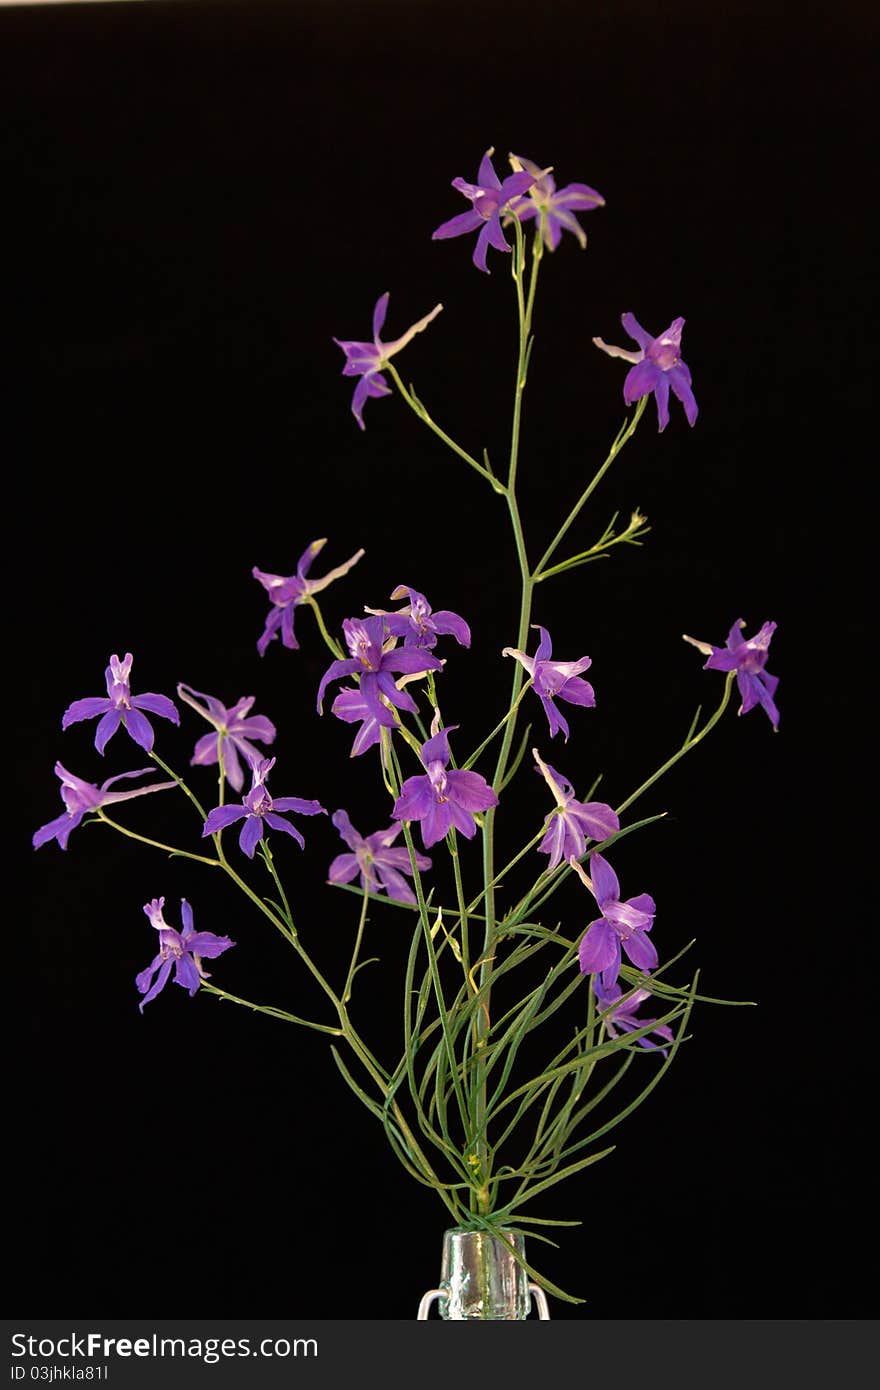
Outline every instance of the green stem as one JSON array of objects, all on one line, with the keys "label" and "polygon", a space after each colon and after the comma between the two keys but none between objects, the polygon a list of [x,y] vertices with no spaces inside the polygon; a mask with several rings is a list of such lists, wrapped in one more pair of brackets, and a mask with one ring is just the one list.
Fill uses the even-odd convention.
[{"label": "green stem", "polygon": [[409,822],[403,821],[403,829],[412,869],[435,1000],[440,1020],[446,1053],[455,1091],[461,1122],[466,1131],[468,1126],[468,1106],[464,1095],[449,1024],[449,1018],[439,972],[421,879],[416,861],[416,851]]},{"label": "green stem", "polygon": [[627,809],[650,787],[682,758],[688,752],[696,746],[717,723],[727,706],[736,672],[727,673],[722,699],[718,707],[700,731],[688,737],[679,749],[627,798],[617,808],[618,816]]},{"label": "green stem", "polygon": [[[248,898],[276,927],[293,947],[332,1005],[339,1019],[339,1027],[316,1023],[268,1006],[257,1005],[233,995],[206,981],[201,984],[212,994],[238,1004],[332,1036],[343,1036],[387,1104],[392,1093],[388,1077],[351,1024],[346,1007],[347,998],[339,999],[299,940],[291,919],[287,923],[247,884],[228,862],[222,847],[220,831],[213,838],[219,858],[211,859],[169,846],[129,830],[111,819],[99,808],[97,814],[100,819],[129,838],[170,853],[222,869]],[[436,1190],[457,1224],[460,1213],[459,1205],[447,1194],[441,1181],[422,1151],[396,1101],[390,1100],[390,1110],[425,1181]],[[150,755],[182,788],[196,807],[203,821],[207,817],[196,799],[178,776],[157,755]],[[290,919],[290,912],[270,854],[265,860],[280,892],[285,911]]]},{"label": "green stem", "polygon": [[[528,296],[524,298],[523,281],[525,269],[524,236],[521,222],[514,218],[515,245],[512,258],[512,271],[516,295],[519,332],[506,499],[513,531],[521,581],[521,593],[517,645],[522,650],[526,645],[530,621],[533,586],[516,495],[516,485],[521,429],[522,402],[527,376],[532,315],[541,251],[534,247]],[[476,1016],[476,1148],[483,1189],[477,1194],[479,1211],[484,1214],[489,1208],[489,1149],[486,1128],[487,1087],[485,1066],[480,1056],[491,1026],[490,993],[496,930],[494,851],[495,807],[485,813],[483,828],[483,872],[486,924],[480,967],[480,990],[482,1005]],[[509,706],[510,716],[506,721],[492,785],[496,795],[502,784],[513,742],[519,702],[523,690],[524,672],[519,662],[515,661]],[[539,229],[534,241],[541,241]]]},{"label": "green stem", "polygon": [[[543,836],[545,832],[543,828],[500,870],[495,875],[492,886],[497,886],[511,869],[536,845]],[[467,905],[470,916],[476,916],[476,910],[485,897],[485,889]]]},{"label": "green stem", "polygon": [[463,770],[470,770],[475,764],[482,753],[494,739],[504,728],[508,721],[514,716],[523,697],[531,686],[532,682],[530,677],[523,685],[511,707],[505,715],[485,739],[481,743],[462,766]]},{"label": "green stem", "polygon": [[180,776],[153,751],[149,751],[148,756],[174,780],[192,803],[199,814],[203,822],[207,819],[207,814],[194,794]]},{"label": "green stem", "polygon": [[230,1001],[254,1011],[259,1012],[283,1021],[289,1021],[299,1025],[328,1035],[340,1037],[345,1036],[342,1028],[319,1023],[299,1017],[284,1010],[271,1006],[260,1005],[232,994],[216,986],[203,977],[200,988],[220,998]]},{"label": "green stem", "polygon": [[328,632],[318,603],[313,596],[309,596],[306,601],[313,611],[322,638],[334,657],[338,659],[342,658],[344,654],[340,645]]},{"label": "green stem", "polygon": [[288,942],[295,947],[318,978],[323,988],[335,1004],[337,1001],[330,988],[317,971],[297,940],[295,929],[263,899],[250,886],[230,865],[219,842],[222,831],[213,837],[217,843],[218,853],[221,867],[236,885],[281,933]]},{"label": "green stem", "polygon": [[633,435],[645,410],[648,397],[644,396],[638,403],[631,419],[627,421],[618,433],[605,460],[579,498],[543,554],[535,569],[535,583],[546,577],[545,567],[560,543],[613,462],[622,449]]},{"label": "green stem", "polygon": [[468,924],[468,907],[465,899],[455,827],[450,830],[447,839],[447,843],[453,864],[459,920],[460,924],[461,961],[464,974],[467,979],[470,969],[469,943]]},{"label": "green stem", "polygon": [[291,934],[295,938],[297,934],[291,911],[284,888],[279,878],[269,842],[264,838],[260,843],[260,849],[263,859],[277,889],[281,902],[284,918]]},{"label": "green stem", "polygon": [[446,1191],[445,1187],[422,1151],[405,1118],[397,1101],[393,1097],[389,1077],[383,1073],[350,1024],[344,1004],[340,1003],[339,1010],[346,1040],[373,1081],[404,1137],[414,1162],[428,1184],[435,1189],[458,1224],[458,1208]]},{"label": "green stem", "polygon": [[211,867],[222,867],[221,861],[176,848],[150,838],[133,831],[121,825],[106,814],[103,809],[98,808],[96,814],[99,819],[113,829],[131,839],[166,852],[173,856],[184,857],[202,863]]},{"label": "green stem", "polygon": [[342,994],[342,1004],[347,1005],[351,996],[351,988],[357,966],[357,961],[361,945],[366,922],[368,900],[369,896],[368,890],[364,888],[362,896],[362,901],[357,931],[351,959],[345,984]]},{"label": "green stem", "polygon": [[387,362],[383,368],[389,372],[403,399],[414,412],[451,450],[491,484],[496,492],[504,492],[503,486],[499,481],[488,469],[447,435],[433,420],[420,400],[404,384],[393,363]]},{"label": "green stem", "polygon": [[[702,729],[688,736],[678,750],[616,808],[618,817],[704,738],[720,719],[729,702],[735,671],[727,674],[721,701]],[[571,869],[560,864],[543,885],[540,880],[518,903],[507,923],[508,928],[515,926],[529,913],[539,910],[566,879]],[[582,858],[581,862],[599,847],[594,845]]]}]

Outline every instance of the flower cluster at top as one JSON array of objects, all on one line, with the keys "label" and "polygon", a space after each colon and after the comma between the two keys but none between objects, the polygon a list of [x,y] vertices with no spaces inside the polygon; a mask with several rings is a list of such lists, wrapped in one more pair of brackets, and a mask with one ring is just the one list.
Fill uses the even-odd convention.
[{"label": "flower cluster at top", "polygon": [[583,249],[586,245],[586,235],[574,215],[575,211],[588,211],[605,204],[602,195],[586,185],[577,183],[558,190],[550,169],[542,169],[529,159],[514,155],[509,156],[513,171],[503,182],[499,179],[492,162],[494,150],[490,147],[481,159],[476,183],[472,184],[458,176],[451,185],[471,203],[471,209],[442,223],[433,233],[434,240],[453,238],[479,229],[472,260],[476,267],[488,274],[487,255],[489,246],[503,252],[510,252],[511,248],[504,234],[503,219],[516,217],[522,222],[537,220],[544,244],[551,251],[558,247],[563,230],[571,231]]},{"label": "flower cluster at top", "polygon": [[[471,260],[478,269],[489,274],[488,249],[510,254],[512,248],[505,232],[512,224],[534,222],[541,245],[553,253],[559,246],[564,232],[569,232],[584,249],[588,238],[576,216],[606,205],[603,196],[585,183],[574,183],[558,188],[551,168],[543,168],[524,156],[509,154],[512,171],[502,182],[491,159],[495,151],[490,146],[481,159],[475,184],[456,176],[451,186],[471,203],[471,208],[441,223],[432,234],[433,241],[451,239],[476,231],[478,235]],[[660,431],[664,430],[669,420],[668,402],[670,391],[682,402],[689,425],[694,426],[698,412],[689,369],[680,354],[684,318],[678,317],[656,339],[646,332],[632,313],[622,314],[622,325],[638,345],[638,351],[611,346],[595,335],[591,341],[609,355],[632,363],[622,390],[627,406],[652,393],[655,397]],[[434,320],[443,307],[440,303],[397,338],[385,344],[381,339],[389,302],[389,293],[381,294],[373,309],[373,341],[333,339],[346,356],[341,374],[358,378],[350,407],[360,428],[364,428],[363,411],[366,400],[391,394],[384,372],[393,358]],[[268,625],[263,640],[268,642],[280,620],[276,619],[271,632]],[[254,572],[263,581],[293,584]],[[285,645],[295,645],[290,627],[290,640]]]}]

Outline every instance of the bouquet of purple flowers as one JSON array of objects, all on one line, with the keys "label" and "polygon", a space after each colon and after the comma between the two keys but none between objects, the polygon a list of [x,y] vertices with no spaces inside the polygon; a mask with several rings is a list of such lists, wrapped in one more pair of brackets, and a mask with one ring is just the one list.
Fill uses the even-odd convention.
[{"label": "bouquet of purple flowers", "polygon": [[[153,940],[152,958],[135,980],[142,1012],[172,978],[192,996],[201,991],[327,1036],[342,1078],[379,1124],[407,1174],[435,1191],[456,1229],[488,1232],[525,1262],[513,1239],[539,1226],[577,1224],[534,1214],[534,1200],[611,1152],[605,1138],[655,1086],[684,1039],[698,978],[674,984],[669,972],[684,952],[661,961],[653,932],[657,910],[652,895],[622,886],[614,867],[616,843],[662,816],[631,816],[644,792],[705,738],[721,717],[737,684],[741,715],[760,705],[777,729],[776,680],[766,669],[772,621],[747,638],[743,619],[735,621],[723,646],[686,637],[724,677],[715,711],[696,715],[682,743],[615,806],[593,798],[598,784],[577,787],[556,764],[597,705],[588,656],[565,644],[556,656],[549,628],[533,620],[539,585],[645,536],[647,519],[635,510],[622,528],[615,517],[593,541],[572,540],[587,503],[655,400],[660,433],[668,427],[670,391],[693,427],[698,413],[689,370],[681,355],[683,317],[655,337],[628,311],[620,320],[634,347],[595,346],[629,365],[622,386],[628,413],[604,460],[572,503],[543,554],[536,558],[528,544],[517,492],[522,411],[532,351],[532,324],[540,267],[568,233],[584,248],[587,237],[577,217],[605,204],[599,193],[583,183],[557,187],[552,170],[511,154],[509,176],[500,180],[488,150],[474,183],[452,180],[470,208],[436,227],[435,240],[477,233],[472,263],[487,274],[489,250],[510,257],[518,326],[509,453],[501,469],[449,437],[393,362],[442,312],[439,304],[391,342],[382,340],[390,296],[377,299],[370,341],[334,339],[344,354],[343,374],[356,379],[351,409],[361,430],[366,402],[397,392],[413,412],[506,506],[518,560],[519,628],[491,658],[509,675],[509,697],[489,731],[469,728],[467,711],[446,708],[444,672],[472,642],[468,621],[404,583],[392,590],[390,604],[327,623],[319,595],[350,576],[364,550],[315,578],[311,570],[326,540],[309,542],[290,576],[252,570],[271,604],[256,648],[262,657],[274,641],[297,651],[296,610],[309,610],[330,658],[315,692],[316,710],[355,727],[349,753],[376,777],[378,829],[362,834],[341,807],[330,818],[344,846],[324,870],[332,891],[354,898],[351,955],[339,978],[328,977],[317,936],[297,910],[296,874],[287,872],[286,838],[306,846],[300,820],[329,813],[318,800],[275,792],[274,724],[243,697],[231,705],[179,682],[177,701],[210,728],[196,741],[187,778],[158,755],[154,719],[180,724],[179,704],[162,693],[132,693],[132,653],[109,657],[105,694],[76,699],[63,714],[62,728],[97,719],[94,744],[100,755],[120,730],[142,750],[150,765],[93,784],[56,763],[64,810],[33,835],[35,848],[55,840],[62,850],[86,816],[166,853],[215,870],[285,939],[297,966],[311,975],[326,1006],[321,1017],[308,1017],[231,993],[229,962],[216,969],[220,984],[205,967],[235,945],[229,936],[200,928],[187,898],[167,916],[164,896],[143,905]],[[396,1054],[377,1057],[356,1015],[376,995],[358,991],[371,912],[395,911],[409,942],[399,993],[401,1026]],[[181,792],[190,804],[192,836],[181,845],[143,834],[116,818],[122,802],[161,792]],[[529,809],[542,798],[528,841],[505,860],[499,855],[495,824],[519,793]],[[562,922],[549,919],[545,908],[564,883],[583,888],[582,910]],[[530,1278],[560,1298],[576,1300],[526,1263]],[[562,752],[548,762],[550,742],[561,735]],[[541,733],[523,726],[530,705]]]}]

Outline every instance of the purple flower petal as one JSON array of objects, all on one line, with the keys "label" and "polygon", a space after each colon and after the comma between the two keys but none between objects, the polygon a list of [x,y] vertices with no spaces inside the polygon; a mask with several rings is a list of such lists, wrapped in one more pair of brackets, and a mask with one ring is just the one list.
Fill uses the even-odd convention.
[{"label": "purple flower petal", "polygon": [[131,697],[131,705],[135,708],[148,711],[169,720],[176,725],[179,725],[179,714],[173,702],[167,697],[160,694],[147,693]]},{"label": "purple flower petal", "polygon": [[654,392],[658,417],[658,432],[665,430],[669,420],[669,411],[668,407],[670,384],[668,374],[662,374],[657,378],[654,388]]},{"label": "purple flower petal", "polygon": [[154,731],[148,719],[132,706],[123,716],[123,722],[128,733],[135,742],[147,752],[151,752],[154,741]]},{"label": "purple flower petal", "polygon": [[122,710],[112,709],[101,718],[96,729],[95,740],[95,746],[98,752],[103,755],[106,745],[118,729],[123,719]]},{"label": "purple flower petal", "polygon": [[56,839],[61,849],[66,851],[70,834],[72,830],[78,827],[85,814],[85,810],[77,813],[64,813],[38,829],[32,837],[33,848],[38,848],[47,843],[52,839]]},{"label": "purple flower petal", "polygon": [[551,737],[555,737],[557,732],[562,731],[564,739],[567,743],[570,731],[568,723],[563,714],[558,709],[553,700],[539,693],[539,697],[546,713]]},{"label": "purple flower petal", "polygon": [[619,818],[610,806],[604,803],[591,802],[584,804],[573,801],[568,814],[577,820],[590,838],[600,841],[617,832],[620,828]]},{"label": "purple flower petal", "polygon": [[363,842],[361,837],[354,828],[347,813],[344,809],[339,809],[332,814],[331,821],[346,844],[353,850],[358,849]]},{"label": "purple flower petal", "polygon": [[621,323],[628,335],[633,338],[645,352],[649,349],[654,340],[647,332],[631,312],[626,312],[621,315]]},{"label": "purple flower petal", "polygon": [[604,911],[605,905],[609,902],[618,902],[620,893],[620,886],[616,873],[606,859],[598,853],[594,853],[591,857],[589,865],[590,875],[592,880],[594,895],[600,908]]},{"label": "purple flower petal", "polygon": [[420,822],[423,842],[426,850],[444,838],[452,823],[452,811],[451,804],[447,802],[441,803],[432,797],[428,803]]},{"label": "purple flower petal", "polygon": [[440,225],[432,234],[432,240],[453,238],[474,230],[481,225],[482,219],[476,211],[472,210],[459,214]]},{"label": "purple flower petal", "polygon": [[257,845],[263,837],[264,829],[264,817],[247,815],[239,836],[239,845],[243,853],[249,858],[253,858]]},{"label": "purple flower petal", "polygon": [[624,384],[624,399],[626,404],[630,405],[656,389],[661,373],[659,368],[651,361],[644,359],[628,371]]},{"label": "purple flower petal", "polygon": [[202,833],[202,837],[216,833],[226,828],[249,814],[242,804],[232,804],[214,808],[208,815]]},{"label": "purple flower petal", "polygon": [[634,932],[650,930],[655,912],[653,901],[648,895],[641,895],[640,901],[650,905],[650,911],[641,910],[635,906],[635,899],[623,902],[606,900],[603,906],[603,912],[606,918],[624,935]]},{"label": "purple flower petal", "polygon": [[274,810],[290,811],[309,816],[326,813],[325,809],[317,800],[292,797],[274,797],[273,802]]},{"label": "purple flower petal", "polygon": [[655,969],[658,963],[658,954],[650,937],[643,931],[638,931],[623,940],[622,944],[623,948],[630,960],[638,969],[649,972]]},{"label": "purple flower petal", "polygon": [[[258,655],[263,656],[270,643],[277,635],[282,623],[282,617],[288,610],[273,608],[266,618],[263,632],[258,640],[257,645]],[[297,645],[294,639],[292,644],[295,650]],[[285,642],[284,645],[291,646],[291,642]],[[292,638],[292,624],[290,634]]]},{"label": "purple flower petal", "polygon": [[498,797],[481,775],[472,771],[452,769],[447,774],[447,790],[449,799],[469,812],[480,812],[498,804]]},{"label": "purple flower petal", "polygon": [[107,697],[85,697],[85,698],[74,701],[65,712],[62,718],[62,729],[65,730],[74,723],[102,715],[108,708],[110,703]]},{"label": "purple flower petal", "polygon": [[395,802],[392,812],[393,817],[402,821],[418,820],[427,815],[435,801],[428,779],[423,776],[414,776],[405,780],[401,787],[400,793]]},{"label": "purple flower petal", "polygon": [[477,826],[473,816],[466,811],[460,803],[450,799],[446,804],[448,818],[452,825],[469,840],[476,834]]},{"label": "purple flower petal", "polygon": [[331,863],[328,872],[328,880],[333,884],[350,883],[359,871],[359,864],[356,854],[350,853],[337,855]]},{"label": "purple flower petal", "polygon": [[336,716],[347,723],[362,721],[352,747],[351,756],[358,756],[381,741],[381,727],[395,727],[394,717],[381,705],[378,711],[366,702],[362,692],[358,689],[344,688],[337,696],[331,708]]},{"label": "purple flower petal", "polygon": [[189,951],[198,956],[210,959],[216,958],[234,943],[226,936],[221,937],[209,932],[195,932],[186,936],[186,946]]},{"label": "purple flower petal", "polygon": [[374,342],[378,344],[386,318],[390,296],[389,292],[384,292],[375,303],[373,315],[372,324]]},{"label": "purple flower petal", "polygon": [[668,374],[670,384],[673,392],[684,407],[687,420],[692,427],[695,423],[698,413],[698,407],[691,388],[691,379],[690,372],[682,362],[680,365],[671,369]]},{"label": "purple flower petal", "polygon": [[533,624],[532,626],[536,628],[539,634],[539,642],[534,659],[535,663],[548,661],[552,654],[552,643],[548,630],[541,625]]},{"label": "purple flower petal", "polygon": [[299,830],[288,821],[282,817],[272,812],[265,812],[261,820],[265,820],[268,825],[277,831],[286,833],[295,839],[302,849],[305,847],[305,842],[303,837]]},{"label": "purple flower petal", "polygon": [[139,991],[143,993],[149,984],[149,978],[156,967],[161,963],[161,967],[156,981],[139,1004],[139,1009],[142,1013],[145,1005],[150,1002],[159,994],[166,984],[173,965],[173,958],[169,958],[163,962],[161,955],[158,955],[148,970],[140,973],[136,978],[136,984]]},{"label": "purple flower petal", "polygon": [[415,894],[410,886],[397,870],[386,863],[377,863],[375,867],[377,877],[389,898],[410,904],[414,904],[417,900]]},{"label": "purple flower petal", "polygon": [[538,852],[550,854],[550,858],[547,868],[548,872],[556,868],[563,858],[568,859],[571,855],[580,859],[586,848],[583,835],[579,834],[577,827],[569,825],[563,815],[552,814],[543,837],[538,847]]},{"label": "purple flower petal", "polygon": [[574,677],[567,680],[556,692],[556,697],[578,706],[590,708],[595,707],[596,702],[594,690],[590,683],[578,677]]},{"label": "purple flower petal", "polygon": [[322,704],[324,691],[329,683],[338,679],[345,675],[353,675],[362,669],[361,663],[353,658],[347,659],[337,659],[333,661],[323,675],[318,689],[317,704],[318,713],[322,713]]},{"label": "purple flower petal", "polygon": [[617,962],[618,968],[620,960],[620,939],[603,917],[589,924],[578,948],[579,967],[582,973],[593,974],[606,970]]},{"label": "purple flower petal", "polygon": [[421,752],[422,760],[426,766],[433,761],[437,761],[445,765],[451,760],[451,752],[448,740],[449,733],[458,728],[457,724],[439,730],[428,739],[422,746]]},{"label": "purple flower petal", "polygon": [[214,763],[218,760],[218,743],[220,736],[216,733],[208,733],[197,740],[191,760],[191,765],[202,765]]},{"label": "purple flower petal", "polygon": [[442,662],[426,650],[409,647],[395,649],[385,654],[382,659],[382,669],[400,674],[418,674],[433,670],[442,670]]},{"label": "purple flower petal", "polygon": [[494,151],[490,148],[484,154],[481,159],[478,172],[478,182],[482,187],[500,189],[502,185],[494,168],[491,157]]},{"label": "purple flower petal", "polygon": [[432,614],[432,622],[435,630],[439,635],[453,635],[460,645],[469,648],[471,644],[471,632],[468,623],[458,615],[448,610],[441,610]]},{"label": "purple flower petal", "polygon": [[382,670],[374,675],[368,674],[361,677],[361,685],[366,701],[377,717],[383,707],[377,697],[377,692],[381,692],[396,708],[412,713],[417,713],[418,706],[406,690],[398,688],[391,670]]},{"label": "purple flower petal", "polygon": [[176,960],[175,977],[175,982],[188,990],[191,998],[197,991],[201,982],[201,976],[195,964],[190,955],[185,954]]},{"label": "purple flower petal", "polygon": [[495,217],[484,223],[479,233],[472,257],[473,264],[484,273],[490,274],[487,262],[487,251],[490,244],[498,246],[498,239],[492,235],[496,227],[500,238],[500,244],[499,249],[509,254],[511,249],[500,230],[500,223]]}]

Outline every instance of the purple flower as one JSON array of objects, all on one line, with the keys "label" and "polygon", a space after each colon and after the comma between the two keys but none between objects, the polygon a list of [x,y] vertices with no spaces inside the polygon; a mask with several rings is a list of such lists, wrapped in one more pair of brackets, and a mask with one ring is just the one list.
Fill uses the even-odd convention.
[{"label": "purple flower", "polygon": [[365,428],[362,415],[364,405],[368,397],[379,397],[390,394],[390,389],[381,373],[391,358],[399,352],[437,316],[443,305],[438,303],[432,311],[413,325],[399,338],[389,343],[382,343],[380,336],[386,318],[389,296],[387,292],[377,300],[373,314],[373,342],[364,342],[332,339],[345,352],[346,360],[342,375],[360,377],[353,395],[351,409],[361,429]]},{"label": "purple flower", "polygon": [[573,704],[588,707],[595,707],[595,695],[590,683],[580,678],[580,673],[591,666],[591,658],[585,656],[575,661],[563,662],[550,660],[552,649],[550,636],[544,627],[534,624],[540,634],[540,642],[533,658],[518,649],[504,648],[502,654],[512,656],[519,660],[532,679],[534,688],[542,703],[548,719],[551,738],[561,729],[566,742],[569,736],[569,724],[555,706],[554,699],[559,698]]},{"label": "purple flower", "polygon": [[511,249],[502,230],[501,215],[509,209],[512,200],[525,193],[534,181],[534,175],[524,171],[514,172],[501,183],[490,160],[494,150],[491,146],[481,159],[477,184],[471,184],[459,177],[452,180],[452,186],[473,203],[471,211],[460,214],[445,222],[432,233],[432,240],[452,238],[480,228],[472,259],[476,267],[489,274],[486,262],[487,251],[490,244],[498,250],[507,252]]},{"label": "purple flower", "polygon": [[741,704],[738,714],[746,713],[759,704],[763,707],[771,721],[773,728],[778,731],[779,715],[774,698],[779,680],[764,669],[768,654],[769,645],[777,625],[773,622],[766,622],[752,639],[744,639],[741,634],[745,621],[739,618],[731,627],[725,649],[684,636],[686,640],[708,656],[703,669],[712,669],[727,672],[736,671]]},{"label": "purple flower", "polygon": [[[248,715],[256,697],[242,697],[229,710],[217,699],[179,683],[177,687],[178,696],[203,716],[217,731],[213,734],[207,734],[198,740],[190,765],[206,765],[218,763],[222,752],[224,775],[235,791],[240,792],[244,782],[244,773],[239,757],[240,752],[248,764],[258,761],[261,755],[249,739],[255,739],[263,743],[272,743],[276,736],[276,728],[268,718]],[[206,701],[207,709],[199,704],[198,700]]]},{"label": "purple flower", "polygon": [[407,606],[395,612],[367,608],[368,613],[381,615],[384,619],[386,631],[391,635],[404,638],[404,646],[432,650],[436,645],[438,635],[453,635],[462,647],[469,647],[471,639],[469,625],[458,615],[446,609],[434,612],[423,594],[407,586],[400,585],[390,594],[393,600],[408,598]]},{"label": "purple flower", "polygon": [[698,409],[691,387],[691,372],[680,356],[681,338],[685,320],[677,317],[663,334],[654,339],[644,330],[632,313],[624,313],[621,319],[624,329],[639,345],[639,352],[608,345],[600,337],[593,337],[593,343],[609,355],[621,358],[634,364],[624,380],[624,401],[628,406],[651,392],[655,393],[660,433],[664,430],[669,420],[668,405],[670,387],[677,398],[682,402],[689,425],[695,425]]},{"label": "purple flower", "polygon": [[572,856],[579,860],[586,852],[586,838],[601,841],[620,829],[619,818],[609,805],[597,802],[581,803],[574,798],[573,787],[564,776],[542,761],[537,751],[533,749],[537,770],[543,775],[558,805],[546,820],[546,832],[538,848],[539,852],[550,854],[547,872],[553,871],[562,860],[568,862]]},{"label": "purple flower", "polygon": [[208,815],[202,833],[203,837],[214,834],[245,818],[239,837],[240,848],[249,858],[253,858],[257,843],[263,838],[264,824],[290,835],[304,848],[304,839],[294,825],[277,813],[281,811],[310,815],[327,812],[318,801],[290,797],[272,798],[264,783],[276,760],[272,759],[259,760],[252,765],[252,787],[240,805],[225,805],[214,808]]},{"label": "purple flower", "polygon": [[577,239],[583,250],[588,242],[586,236],[573,211],[588,211],[605,205],[604,197],[586,184],[574,183],[558,190],[553,175],[526,158],[510,154],[509,161],[515,172],[523,170],[531,174],[534,179],[527,196],[515,200],[510,207],[521,222],[534,218],[538,220],[544,244],[550,252],[557,248],[564,230],[571,232]]},{"label": "purple flower", "polygon": [[[618,1003],[624,996],[618,982],[605,989],[600,976],[594,976],[593,987],[599,1007],[603,1011],[611,1009],[602,1020],[610,1037],[618,1037],[620,1032],[632,1032],[653,1024],[652,1032],[670,1044],[674,1039],[669,1025],[658,1025],[655,1018],[636,1018],[636,1011],[643,1001],[651,997],[650,991],[640,988],[630,991],[624,1003]],[[659,1051],[666,1057],[666,1049],[651,1041],[649,1034],[636,1040],[640,1047]]]},{"label": "purple flower", "polygon": [[266,573],[254,567],[251,574],[261,582],[268,593],[273,605],[267,617],[263,633],[257,643],[258,653],[263,656],[270,642],[277,636],[280,628],[283,645],[290,649],[299,649],[294,632],[294,611],[296,607],[309,601],[311,597],[348,572],[364,554],[364,549],[358,550],[348,561],[319,578],[311,579],[307,578],[311,564],[326,543],[326,537],[311,543],[300,557],[295,574],[287,577]]},{"label": "purple flower", "polygon": [[439,731],[439,716],[435,715],[431,728],[432,737],[421,746],[421,759],[428,773],[408,778],[403,784],[392,813],[395,819],[421,822],[422,839],[426,849],[443,838],[453,825],[467,838],[472,838],[476,832],[475,814],[498,804],[498,798],[482,776],[472,771],[446,770],[451,756],[447,736],[457,725]]},{"label": "purple flower", "polygon": [[61,849],[66,850],[70,833],[79,826],[86,814],[106,805],[127,800],[178,785],[172,780],[122,792],[109,792],[108,788],[114,783],[126,779],[142,776],[155,771],[153,767],[115,775],[104,782],[100,788],[81,779],[66,770],[60,763],[56,762],[53,770],[61,781],[61,796],[66,808],[65,813],[38,829],[32,837],[33,848],[38,848],[52,839],[56,839]]},{"label": "purple flower", "polygon": [[610,864],[597,852],[590,856],[591,880],[574,858],[569,861],[596,899],[603,916],[589,924],[579,945],[578,954],[581,973],[602,974],[602,988],[608,991],[616,982],[621,964],[621,947],[637,969],[647,972],[655,968],[658,962],[657,951],[646,934],[651,930],[656,910],[654,900],[644,893],[621,903],[619,881]]},{"label": "purple flower", "polygon": [[393,673],[412,675],[442,669],[442,663],[428,652],[411,648],[398,648],[385,645],[385,620],[380,614],[363,619],[346,619],[341,623],[351,658],[333,660],[320,682],[317,700],[318,712],[322,711],[323,694],[328,684],[346,675],[358,674],[364,704],[380,724],[387,721],[387,710],[379,697],[384,696],[392,705],[411,713],[417,711],[417,706],[408,694],[397,687]]},{"label": "purple flower", "polygon": [[154,737],[152,726],[141,710],[146,710],[179,725],[179,716],[173,702],[165,696],[151,693],[135,696],[131,695],[129,677],[134,657],[127,652],[123,661],[113,654],[104,674],[108,693],[106,697],[87,697],[73,702],[64,713],[61,728],[66,729],[75,722],[101,716],[95,735],[95,747],[103,755],[106,745],[121,724],[137,744],[149,753],[153,748]]},{"label": "purple flower", "polygon": [[387,707],[380,703],[377,708],[367,702],[361,690],[357,688],[344,687],[336,697],[330,709],[341,720],[351,723],[360,722],[360,727],[352,744],[351,757],[360,755],[381,741],[381,727],[396,728],[396,720]]},{"label": "purple flower", "polygon": [[[391,847],[403,828],[400,822],[383,831],[376,832],[363,838],[352,825],[346,811],[338,810],[332,815],[332,822],[345,842],[353,852],[336,856],[330,865],[328,879],[331,884],[349,883],[359,873],[362,888],[370,893],[377,893],[384,889],[389,898],[412,904],[416,901],[414,893],[402,876],[413,872],[408,849]],[[431,867],[431,860],[421,855],[415,854],[418,870],[425,870]]]},{"label": "purple flower", "polygon": [[[202,968],[201,957],[216,958],[235,943],[227,937],[219,937],[211,933],[194,931],[192,910],[187,900],[181,898],[182,933],[167,925],[163,917],[164,897],[147,903],[143,909],[152,924],[159,932],[159,951],[149,966],[136,977],[137,990],[145,996],[139,1004],[140,1011],[162,991],[174,966],[175,982],[187,988],[191,998],[209,973]],[[157,970],[158,974],[155,983],[151,983]]]}]

